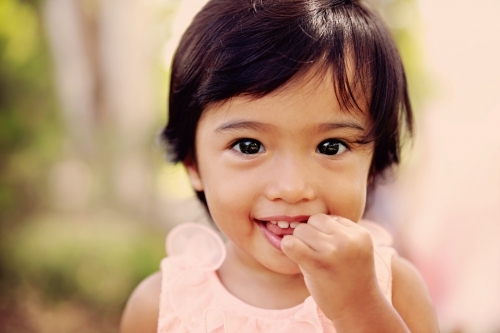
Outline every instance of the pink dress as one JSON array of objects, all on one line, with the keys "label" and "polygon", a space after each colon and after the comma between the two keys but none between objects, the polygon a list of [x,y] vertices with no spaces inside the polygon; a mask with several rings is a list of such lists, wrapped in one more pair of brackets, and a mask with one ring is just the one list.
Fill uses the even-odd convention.
[{"label": "pink dress", "polygon": [[[222,240],[213,230],[198,224],[182,224],[171,231],[167,240],[167,250],[170,255],[161,262],[162,279],[158,333],[184,332],[197,333],[253,333],[258,332],[281,333],[299,332],[310,333],[332,333],[336,332],[330,320],[325,317],[312,298],[308,297],[304,302],[292,308],[279,310],[261,309],[245,303],[228,292],[218,278],[216,271],[225,258],[225,250]],[[375,248],[375,264],[378,283],[386,298],[391,302],[392,279],[391,268],[391,259],[395,251],[391,246],[393,238],[381,226],[367,221],[361,221],[359,224],[365,227],[371,234]]]}]

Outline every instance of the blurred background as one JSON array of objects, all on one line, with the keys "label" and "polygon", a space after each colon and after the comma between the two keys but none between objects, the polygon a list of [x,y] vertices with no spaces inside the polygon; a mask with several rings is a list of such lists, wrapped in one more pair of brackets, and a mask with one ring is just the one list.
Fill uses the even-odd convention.
[{"label": "blurred background", "polygon": [[[193,196],[182,167],[168,164],[155,138],[166,121],[166,103],[170,62],[176,44],[195,12],[203,5],[204,0],[0,0],[0,333],[47,332],[117,332],[121,313],[131,291],[145,277],[158,269],[161,258],[165,256],[164,241],[168,230],[175,224],[188,221],[206,222],[205,214]],[[499,0],[486,0],[476,3],[447,0],[371,0],[387,21],[400,47],[407,71],[417,118],[417,133],[396,179],[380,186],[367,216],[393,230],[399,251],[419,268],[431,291],[444,332],[500,333],[500,149],[500,47]]]}]

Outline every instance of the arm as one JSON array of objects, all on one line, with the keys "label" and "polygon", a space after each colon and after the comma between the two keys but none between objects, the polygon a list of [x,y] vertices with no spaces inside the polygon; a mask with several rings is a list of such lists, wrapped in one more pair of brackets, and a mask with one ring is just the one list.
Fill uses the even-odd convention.
[{"label": "arm", "polygon": [[120,333],[156,333],[157,331],[158,316],[159,312],[159,299],[161,284],[161,276],[159,272],[148,277],[139,284],[130,297],[123,313],[120,326]]},{"label": "arm", "polygon": [[433,304],[425,284],[417,270],[406,260],[398,256],[394,256],[392,261],[393,283],[393,292],[392,301],[393,305],[412,333],[426,332],[439,332],[437,319]]}]

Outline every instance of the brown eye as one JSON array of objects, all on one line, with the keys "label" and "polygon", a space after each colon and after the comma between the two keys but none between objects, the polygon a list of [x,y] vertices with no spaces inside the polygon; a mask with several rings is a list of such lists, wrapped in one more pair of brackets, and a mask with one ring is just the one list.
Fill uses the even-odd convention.
[{"label": "brown eye", "polygon": [[249,154],[247,155],[261,153],[265,151],[263,146],[259,141],[251,139],[243,139],[236,142],[236,143],[233,147],[233,149],[243,154]]},{"label": "brown eye", "polygon": [[320,143],[317,148],[317,152],[321,153],[322,154],[333,156],[333,155],[337,155],[345,151],[347,148],[344,144],[336,140],[333,140],[329,139],[331,140],[326,140]]}]

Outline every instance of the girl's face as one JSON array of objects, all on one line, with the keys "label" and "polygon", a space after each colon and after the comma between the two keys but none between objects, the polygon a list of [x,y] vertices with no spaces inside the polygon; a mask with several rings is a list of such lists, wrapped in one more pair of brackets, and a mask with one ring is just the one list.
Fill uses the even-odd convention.
[{"label": "girl's face", "polygon": [[277,92],[258,99],[236,97],[220,104],[209,106],[199,120],[195,137],[196,162],[185,161],[193,187],[199,191],[204,191],[211,216],[216,224],[232,244],[239,257],[244,256],[244,261],[281,274],[295,274],[300,272],[298,266],[284,255],[280,248],[280,242],[283,235],[292,233],[294,224],[307,222],[308,217],[316,213],[341,216],[357,222],[363,214],[374,143],[362,144],[357,142],[370,128],[370,118],[358,111],[342,111],[336,98],[330,75],[301,78],[288,84]]}]

